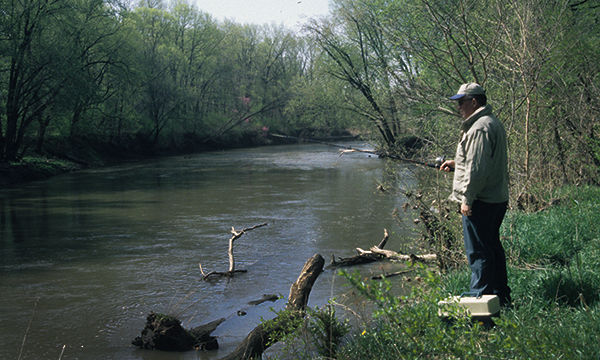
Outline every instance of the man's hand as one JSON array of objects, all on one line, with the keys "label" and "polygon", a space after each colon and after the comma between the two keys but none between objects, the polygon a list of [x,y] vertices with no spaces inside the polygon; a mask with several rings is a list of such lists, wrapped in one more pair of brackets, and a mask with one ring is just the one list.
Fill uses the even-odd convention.
[{"label": "man's hand", "polygon": [[462,215],[467,216],[471,216],[472,214],[471,206],[470,206],[466,204],[461,204],[461,208],[460,210]]},{"label": "man's hand", "polygon": [[447,160],[442,163],[439,169],[442,171],[448,172],[452,171],[455,167],[455,161],[453,160]]}]

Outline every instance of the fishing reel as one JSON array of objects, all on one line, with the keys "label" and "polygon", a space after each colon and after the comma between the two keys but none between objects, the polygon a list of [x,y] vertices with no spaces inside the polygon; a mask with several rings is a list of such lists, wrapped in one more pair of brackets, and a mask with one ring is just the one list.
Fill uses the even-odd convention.
[{"label": "fishing reel", "polygon": [[444,157],[443,155],[436,158],[434,163],[437,168],[439,168],[445,161],[445,155]]}]

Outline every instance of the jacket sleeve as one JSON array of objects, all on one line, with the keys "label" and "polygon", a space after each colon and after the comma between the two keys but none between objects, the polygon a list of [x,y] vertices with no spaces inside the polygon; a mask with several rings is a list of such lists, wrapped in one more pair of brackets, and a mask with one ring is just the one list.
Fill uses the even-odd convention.
[{"label": "jacket sleeve", "polygon": [[485,186],[489,172],[487,168],[490,164],[492,153],[492,148],[488,132],[483,129],[475,129],[472,134],[465,137],[463,145],[466,156],[465,182],[466,184],[463,201],[466,205],[471,205],[481,191]]}]

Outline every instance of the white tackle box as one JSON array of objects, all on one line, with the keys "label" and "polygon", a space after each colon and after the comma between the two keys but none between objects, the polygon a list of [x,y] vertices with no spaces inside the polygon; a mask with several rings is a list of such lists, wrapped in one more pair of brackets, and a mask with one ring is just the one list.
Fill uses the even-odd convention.
[{"label": "white tackle box", "polygon": [[454,305],[466,309],[469,315],[473,317],[488,317],[497,316],[500,311],[500,303],[498,295],[482,295],[478,297],[470,296],[454,296],[438,302],[438,313],[440,317],[449,317],[449,312]]}]

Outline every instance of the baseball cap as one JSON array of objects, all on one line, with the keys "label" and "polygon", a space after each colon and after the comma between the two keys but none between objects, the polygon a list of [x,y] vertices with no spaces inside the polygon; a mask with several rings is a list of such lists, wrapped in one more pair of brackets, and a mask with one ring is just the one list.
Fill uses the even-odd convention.
[{"label": "baseball cap", "polygon": [[462,85],[461,85],[457,93],[449,98],[451,100],[456,100],[461,98],[465,96],[478,95],[485,95],[485,90],[479,84],[475,83],[467,83]]}]

